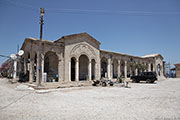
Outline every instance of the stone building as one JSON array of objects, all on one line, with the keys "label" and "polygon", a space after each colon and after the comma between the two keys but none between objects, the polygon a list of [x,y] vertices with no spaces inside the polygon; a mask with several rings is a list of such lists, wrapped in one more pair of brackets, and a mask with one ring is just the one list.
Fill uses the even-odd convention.
[{"label": "stone building", "polygon": [[176,77],[176,78],[180,78],[180,63],[176,63],[178,64],[173,64],[175,65]]},{"label": "stone building", "polygon": [[[120,53],[103,50],[100,50],[100,45],[101,43],[87,33],[82,33],[78,34],[74,34],[63,37],[55,41],[43,40],[42,43],[43,48],[43,53],[41,54],[42,58],[42,62],[43,74],[48,77],[43,78],[42,84],[51,84],[49,83],[57,84],[77,82],[86,81],[90,81],[94,79],[99,79],[102,77],[106,77],[110,79],[115,79],[120,76],[127,78],[132,75],[136,75],[142,71],[155,71],[160,79],[163,77],[163,58],[160,54],[156,54],[148,55],[142,57],[129,55]],[[39,39],[30,38],[26,38],[23,44],[21,49],[24,50],[23,61],[24,61],[19,70],[29,74],[29,82],[37,82],[39,77],[39,73],[38,69],[39,63]],[[145,66],[144,70],[134,67],[138,64]]]}]

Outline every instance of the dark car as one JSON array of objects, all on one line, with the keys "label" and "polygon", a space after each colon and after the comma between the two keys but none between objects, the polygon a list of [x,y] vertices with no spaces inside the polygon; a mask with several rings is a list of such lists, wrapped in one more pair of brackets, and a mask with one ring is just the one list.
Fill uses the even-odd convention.
[{"label": "dark car", "polygon": [[155,83],[153,82],[157,80],[157,76],[155,72],[143,72],[139,75],[135,76],[131,76],[132,82],[136,82],[145,81],[148,83]]}]

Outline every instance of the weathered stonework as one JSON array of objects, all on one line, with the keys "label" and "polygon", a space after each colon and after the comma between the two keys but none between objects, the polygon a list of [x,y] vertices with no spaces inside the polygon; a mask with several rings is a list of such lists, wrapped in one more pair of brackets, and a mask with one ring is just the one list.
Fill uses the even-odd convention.
[{"label": "weathered stonework", "polygon": [[[47,73],[47,79],[43,79],[42,84],[60,84],[72,82],[76,82],[83,81],[83,79],[87,81],[91,81],[93,79],[99,79],[102,77],[106,77],[110,79],[114,79],[118,77],[118,76],[122,76],[126,78],[130,77],[132,75],[136,75],[142,71],[134,67],[137,64],[141,64],[147,67],[144,71],[155,71],[160,79],[163,77],[163,57],[159,54],[148,55],[141,57],[124,54],[113,52],[102,50],[100,50],[100,42],[95,39],[86,33],[79,33],[81,34],[76,34],[65,36],[55,41],[51,41],[45,40],[42,41],[42,49],[43,51],[41,55],[42,57],[42,61],[43,73],[41,74]],[[38,69],[39,63],[39,40],[32,38],[26,38],[21,49],[25,51],[25,53],[23,57],[24,61],[23,65],[24,67],[20,69],[25,73],[29,72],[29,82],[37,82],[39,78],[39,73]]]}]

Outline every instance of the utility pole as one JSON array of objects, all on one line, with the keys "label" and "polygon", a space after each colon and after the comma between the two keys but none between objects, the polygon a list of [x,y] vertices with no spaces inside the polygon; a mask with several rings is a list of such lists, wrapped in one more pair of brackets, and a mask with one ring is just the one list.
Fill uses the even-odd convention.
[{"label": "utility pole", "polygon": [[39,49],[39,68],[38,66],[39,73],[39,77],[38,86],[41,86],[42,76],[42,52],[43,54],[42,47],[42,37],[43,23],[44,25],[43,21],[44,23],[43,17],[45,12],[44,8],[40,8],[40,16],[41,14],[40,19],[40,36]]}]

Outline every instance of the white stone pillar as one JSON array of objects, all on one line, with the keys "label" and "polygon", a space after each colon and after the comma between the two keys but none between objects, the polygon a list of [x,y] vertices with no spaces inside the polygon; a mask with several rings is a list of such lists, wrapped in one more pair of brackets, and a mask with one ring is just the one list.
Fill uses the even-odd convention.
[{"label": "white stone pillar", "polygon": [[[94,80],[98,79],[97,78],[98,71],[97,66],[97,62],[95,62],[94,69]],[[100,69],[101,69],[101,68],[100,67]]]},{"label": "white stone pillar", "polygon": [[138,69],[136,67],[135,71],[135,75],[138,75]]},{"label": "white stone pillar", "polygon": [[62,78],[61,80],[62,77],[61,74],[61,59],[58,59],[58,82],[62,82]]},{"label": "white stone pillar", "polygon": [[163,64],[160,65],[161,72],[161,76],[164,76],[164,73]]},{"label": "white stone pillar", "polygon": [[44,74],[44,56],[45,55],[41,54],[42,58],[41,56],[42,60],[41,64],[42,66],[42,71],[41,75],[42,73],[42,78],[41,82],[42,84],[47,81],[44,81],[44,76],[43,78]]},{"label": "white stone pillar", "polygon": [[111,79],[111,59],[109,57],[108,62],[108,69],[107,70],[108,78]]},{"label": "white stone pillar", "polygon": [[127,78],[127,61],[125,60],[124,73],[124,77]]},{"label": "white stone pillar", "polygon": [[114,68],[113,61],[111,61],[110,68],[110,78],[113,78],[113,74]]},{"label": "white stone pillar", "polygon": [[37,53],[37,57],[36,70],[36,83],[38,83],[39,79],[39,65],[40,67],[39,62],[39,52]]},{"label": "white stone pillar", "polygon": [[33,82],[34,70],[34,57],[32,53],[31,52],[30,59],[30,64],[29,77],[29,82],[32,83]]},{"label": "white stone pillar", "polygon": [[27,69],[26,58],[24,55],[24,74],[26,74]]},{"label": "white stone pillar", "polygon": [[148,66],[148,70],[150,73],[151,69],[151,63],[149,63]]},{"label": "white stone pillar", "polygon": [[75,76],[77,83],[79,80],[79,62],[80,61],[76,60],[76,65]]},{"label": "white stone pillar", "polygon": [[90,60],[88,67],[88,72],[89,82],[91,79],[92,74],[91,71],[92,73],[91,68],[91,62]]},{"label": "white stone pillar", "polygon": [[71,59],[69,62],[69,81],[71,81]]},{"label": "white stone pillar", "polygon": [[118,77],[120,77],[121,73],[121,67],[120,60],[118,60]]},{"label": "white stone pillar", "polygon": [[17,59],[15,59],[14,62],[14,70],[13,75],[13,79],[16,79],[17,69]]}]

